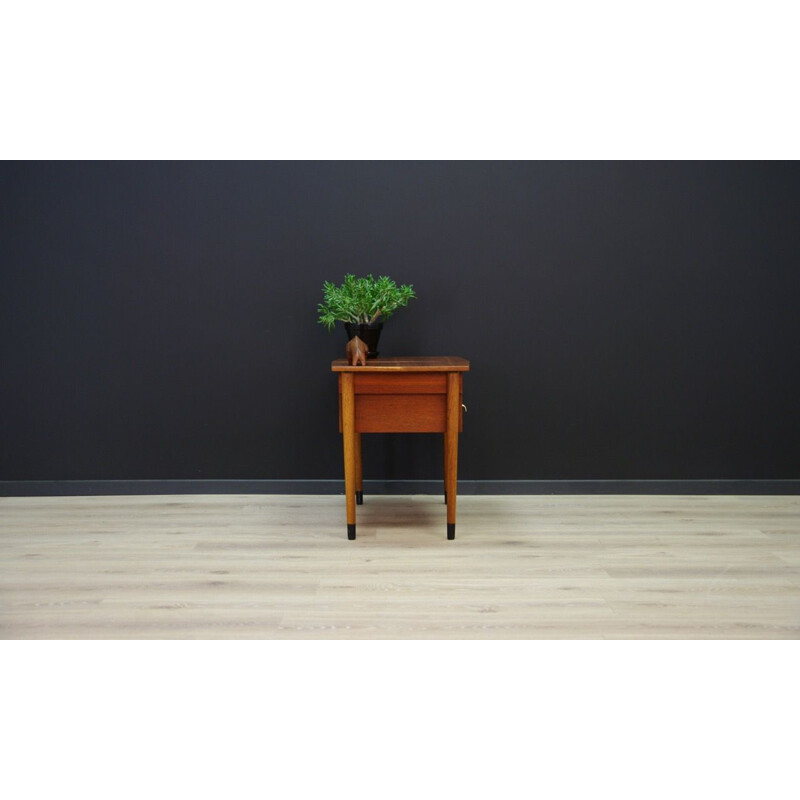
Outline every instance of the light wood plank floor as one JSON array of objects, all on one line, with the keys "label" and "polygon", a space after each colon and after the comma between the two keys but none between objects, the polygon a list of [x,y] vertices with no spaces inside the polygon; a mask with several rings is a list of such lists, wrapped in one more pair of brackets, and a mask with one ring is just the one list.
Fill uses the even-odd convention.
[{"label": "light wood plank floor", "polygon": [[445,507],[438,496],[368,497],[358,511],[358,540],[347,541],[343,496],[186,495],[175,496],[0,498],[0,638],[11,639],[789,639],[800,639],[800,497],[668,496],[460,496],[456,540],[445,540]]}]

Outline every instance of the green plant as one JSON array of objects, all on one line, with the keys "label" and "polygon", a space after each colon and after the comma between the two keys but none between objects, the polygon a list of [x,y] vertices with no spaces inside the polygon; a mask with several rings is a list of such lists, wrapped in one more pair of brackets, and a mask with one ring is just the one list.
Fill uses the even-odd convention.
[{"label": "green plant", "polygon": [[399,287],[389,277],[381,276],[376,280],[371,274],[358,279],[352,274],[347,274],[341,287],[327,281],[323,283],[323,302],[318,305],[319,321],[331,331],[337,321],[356,324],[369,324],[388,317],[399,308],[407,305],[410,300],[416,298],[412,285],[403,285]]}]

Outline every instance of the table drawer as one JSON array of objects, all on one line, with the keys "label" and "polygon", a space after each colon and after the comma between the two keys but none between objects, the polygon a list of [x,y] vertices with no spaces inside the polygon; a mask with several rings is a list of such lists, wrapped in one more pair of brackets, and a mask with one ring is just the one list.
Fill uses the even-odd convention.
[{"label": "table drawer", "polygon": [[355,431],[361,433],[372,433],[379,432],[392,433],[415,432],[444,432],[446,425],[446,396],[441,394],[395,395],[363,395],[357,399],[355,407]]},{"label": "table drawer", "polygon": [[[431,433],[443,433],[446,429],[446,394],[430,394],[398,395],[382,394],[368,395],[362,394],[355,401],[355,432],[360,433],[404,433],[408,432]],[[458,430],[463,431],[463,408],[459,408]],[[342,430],[340,401],[339,416],[339,430]]]}]

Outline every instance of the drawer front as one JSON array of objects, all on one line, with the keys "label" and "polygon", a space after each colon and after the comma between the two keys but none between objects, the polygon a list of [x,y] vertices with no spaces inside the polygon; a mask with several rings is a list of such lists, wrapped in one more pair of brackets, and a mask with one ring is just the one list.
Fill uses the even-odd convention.
[{"label": "drawer front", "polygon": [[378,394],[374,395],[362,395],[355,400],[355,432],[365,433],[444,432],[446,424],[446,396],[441,394],[395,395]]},{"label": "drawer front", "polygon": [[[361,433],[445,432],[446,427],[446,395],[362,395],[357,399],[355,409],[355,431]],[[463,409],[459,409],[459,431],[463,431]],[[341,403],[339,403],[339,431],[342,432]]]}]

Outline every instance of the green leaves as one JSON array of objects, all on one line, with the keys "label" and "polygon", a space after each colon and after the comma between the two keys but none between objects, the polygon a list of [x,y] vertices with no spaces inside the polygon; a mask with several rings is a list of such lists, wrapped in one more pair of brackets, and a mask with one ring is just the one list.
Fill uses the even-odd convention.
[{"label": "green leaves", "polygon": [[357,278],[352,274],[347,274],[341,286],[325,281],[323,285],[323,302],[318,305],[319,321],[331,331],[337,321],[359,324],[376,322],[380,318],[387,318],[396,310],[407,305],[410,300],[416,298],[412,285],[397,286],[395,282],[386,276],[380,276],[377,280],[370,274],[362,278]]}]

